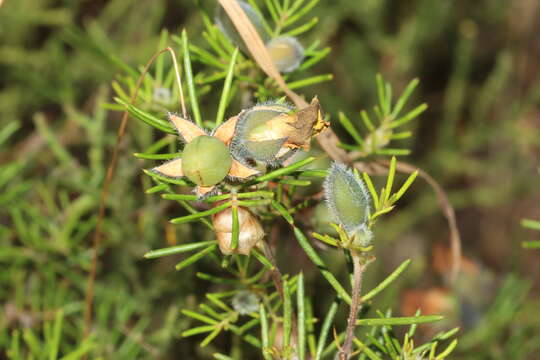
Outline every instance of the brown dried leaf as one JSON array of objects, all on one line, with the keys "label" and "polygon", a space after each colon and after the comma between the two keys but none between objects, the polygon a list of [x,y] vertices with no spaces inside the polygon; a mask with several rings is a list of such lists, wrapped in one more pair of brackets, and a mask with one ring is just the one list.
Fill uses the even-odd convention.
[{"label": "brown dried leaf", "polygon": [[265,45],[257,31],[245,13],[236,0],[218,0],[228,15],[246,44],[253,58],[261,68],[269,77],[273,78],[294,103],[300,108],[308,106],[307,102],[294,92],[289,89],[274,63]]}]

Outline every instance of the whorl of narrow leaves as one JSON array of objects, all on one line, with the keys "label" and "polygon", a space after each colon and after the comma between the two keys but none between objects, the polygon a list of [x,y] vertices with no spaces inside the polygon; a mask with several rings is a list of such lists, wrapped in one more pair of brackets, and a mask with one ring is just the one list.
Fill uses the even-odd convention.
[{"label": "whorl of narrow leaves", "polygon": [[335,219],[345,230],[350,236],[354,235],[360,230],[367,230],[367,222],[369,218],[371,205],[371,199],[367,189],[363,181],[355,176],[353,172],[344,165],[339,163],[333,163],[328,172],[324,185],[325,195],[328,207]]}]

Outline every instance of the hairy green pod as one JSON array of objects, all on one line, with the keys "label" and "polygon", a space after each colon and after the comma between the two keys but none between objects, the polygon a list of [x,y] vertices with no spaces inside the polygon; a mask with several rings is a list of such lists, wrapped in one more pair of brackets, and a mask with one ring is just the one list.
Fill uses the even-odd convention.
[{"label": "hairy green pod", "polygon": [[241,315],[246,315],[255,312],[259,309],[260,300],[258,296],[254,293],[250,291],[241,291],[236,293],[232,299],[232,303],[234,310],[238,312]]},{"label": "hairy green pod", "polygon": [[271,126],[272,121],[277,117],[288,114],[292,111],[292,108],[283,104],[270,103],[266,104],[257,105],[240,113],[235,129],[235,133],[230,146],[232,155],[241,162],[250,161],[262,162],[266,164],[271,164],[278,163],[288,157],[291,153],[290,149],[282,149],[283,145],[287,138],[282,136],[279,128]]},{"label": "hairy green pod", "polygon": [[195,138],[185,146],[182,157],[182,166],[184,174],[191,181],[200,186],[212,186],[222,181],[227,175],[232,165],[232,159],[226,145],[221,141],[213,136],[202,135]]},{"label": "hairy green pod", "polygon": [[267,49],[278,70],[283,73],[288,73],[298,69],[304,58],[304,48],[295,37],[284,36],[282,37],[278,37],[271,40],[266,44]]},{"label": "hairy green pod", "polygon": [[367,229],[367,224],[370,214],[371,209],[370,207],[371,199],[367,189],[363,181],[355,176],[353,172],[344,165],[337,163],[333,163],[324,182],[325,195],[328,207],[335,219],[345,230],[349,236],[353,236],[359,231],[358,235],[362,235]]},{"label": "hairy green pod", "polygon": [[[244,41],[222,6],[218,4],[215,14],[215,23],[221,31],[234,45],[239,47],[244,53],[249,53]],[[244,1],[236,0],[257,31],[263,41],[266,42],[269,37],[263,26],[263,20],[259,14],[251,5]]]}]

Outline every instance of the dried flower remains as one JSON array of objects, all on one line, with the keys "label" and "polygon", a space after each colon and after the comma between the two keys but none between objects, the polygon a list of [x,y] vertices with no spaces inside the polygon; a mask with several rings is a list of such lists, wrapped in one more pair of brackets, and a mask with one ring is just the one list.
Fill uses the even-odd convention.
[{"label": "dried flower remains", "polygon": [[174,114],[169,114],[169,119],[174,126],[185,145],[183,154],[180,158],[174,159],[152,169],[156,173],[167,177],[176,178],[186,177],[197,185],[195,194],[202,196],[213,190],[215,186],[228,177],[239,179],[246,179],[258,173],[258,171],[248,167],[231,157],[228,146],[232,138],[237,117],[233,117],[216,129],[211,136],[191,121]]},{"label": "dried flower remains", "polygon": [[324,120],[319,100],[315,97],[309,106],[298,111],[286,104],[274,103],[260,104],[241,112],[238,116],[235,132],[231,144],[231,151],[234,157],[244,162],[254,161],[272,165],[280,164],[294,153],[296,149],[309,150],[311,139],[330,125]]}]

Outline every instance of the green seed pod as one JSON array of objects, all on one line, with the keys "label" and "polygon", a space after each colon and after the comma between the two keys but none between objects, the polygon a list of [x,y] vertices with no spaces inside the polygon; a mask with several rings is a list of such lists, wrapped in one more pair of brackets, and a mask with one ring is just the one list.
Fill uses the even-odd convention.
[{"label": "green seed pod", "polygon": [[278,163],[286,158],[291,153],[291,149],[283,148],[283,144],[287,140],[286,131],[291,127],[283,121],[275,121],[281,117],[287,116],[292,110],[289,106],[282,104],[269,103],[255,106],[240,113],[235,129],[235,133],[230,146],[233,156],[237,159],[243,162],[247,160],[259,161],[268,164]]},{"label": "green seed pod", "polygon": [[182,164],[184,175],[190,180],[198,185],[207,187],[212,186],[220,182],[227,176],[232,164],[232,159],[226,145],[221,141],[213,136],[202,135],[195,138],[185,146],[182,157]]},{"label": "green seed pod", "polygon": [[297,39],[293,37],[284,36],[271,39],[266,45],[271,57],[279,71],[283,73],[288,73],[298,69],[304,58],[304,49]]},{"label": "green seed pod", "polygon": [[345,165],[337,163],[333,163],[326,178],[324,183],[325,195],[328,207],[335,219],[345,230],[349,236],[353,236],[359,230],[367,229],[366,225],[369,218],[370,210],[370,197],[365,185],[362,180],[357,178],[351,170],[347,169]]},{"label": "green seed pod", "polygon": [[[221,31],[234,45],[239,47],[244,53],[248,53],[247,47],[241,36],[225,11],[221,5],[218,5],[216,9],[215,18],[215,23]],[[259,14],[251,5],[244,1],[236,0],[259,34],[264,43],[267,41],[269,37],[263,26],[263,20]]]}]

